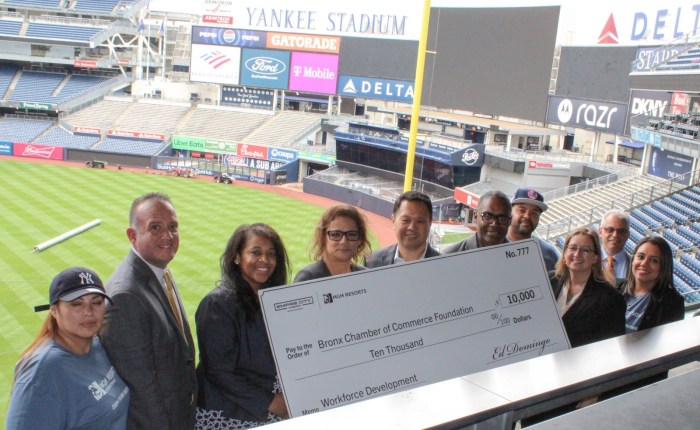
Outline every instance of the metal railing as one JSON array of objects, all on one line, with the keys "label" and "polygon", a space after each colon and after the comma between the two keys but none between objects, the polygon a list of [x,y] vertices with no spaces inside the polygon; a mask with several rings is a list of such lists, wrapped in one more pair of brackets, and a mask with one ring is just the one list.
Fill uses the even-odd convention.
[{"label": "metal railing", "polygon": [[[549,240],[579,227],[592,224],[599,221],[604,213],[612,209],[617,209],[628,212],[633,209],[674,193],[691,186],[700,184],[700,169],[666,181],[660,184],[656,184],[621,197],[583,212],[574,214],[564,219],[553,222],[545,225],[541,224],[537,230],[539,236],[546,240]],[[688,185],[682,183],[688,179]]]}]

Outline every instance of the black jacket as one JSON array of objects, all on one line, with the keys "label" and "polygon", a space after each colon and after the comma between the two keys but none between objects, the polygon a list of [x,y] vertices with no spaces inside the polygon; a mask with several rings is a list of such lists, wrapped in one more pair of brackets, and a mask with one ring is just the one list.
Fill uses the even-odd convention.
[{"label": "black jacket", "polygon": [[[572,347],[575,347],[625,334],[625,315],[626,305],[622,295],[617,292],[614,287],[606,282],[595,281],[591,275],[581,295],[562,317],[566,332]],[[552,270],[549,280],[555,297],[558,297],[562,290],[563,285],[560,278],[556,277]]]}]

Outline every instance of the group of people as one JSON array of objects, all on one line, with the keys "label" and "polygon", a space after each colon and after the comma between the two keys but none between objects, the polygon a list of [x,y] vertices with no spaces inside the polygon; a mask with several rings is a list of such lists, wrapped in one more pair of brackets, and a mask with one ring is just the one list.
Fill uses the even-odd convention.
[{"label": "group of people", "polygon": [[[105,286],[94,271],[80,267],[67,269],[56,276],[49,289],[49,303],[36,309],[49,311],[40,333],[18,360],[6,429],[62,429],[73,428],[128,429],[246,429],[289,417],[279,383],[258,297],[258,290],[287,284],[291,273],[289,257],[280,236],[268,225],[260,223],[239,226],[228,240],[220,261],[221,277],[215,288],[202,299],[195,315],[199,360],[196,368],[194,342],[174,276],[168,266],[179,249],[179,226],[176,211],[167,194],[150,193],[137,198],[131,205],[126,233],[132,247]],[[630,257],[623,251],[630,227],[624,212],[612,211],[604,216],[598,233],[585,227],[568,234],[562,254],[552,245],[536,237],[564,326],[573,347],[683,318],[683,300],[672,286],[673,255],[667,243],[661,237],[648,237],[639,242]],[[310,253],[314,262],[298,271],[294,283],[439,256],[440,252],[428,243],[433,214],[431,198],[422,193],[409,190],[396,199],[391,219],[397,243],[371,253],[367,222],[363,214],[351,205],[338,205],[325,209],[315,231]],[[538,191],[518,188],[512,200],[500,191],[487,192],[480,198],[475,216],[476,232],[464,241],[443,247],[442,254],[490,246],[531,238],[547,205]]]}]

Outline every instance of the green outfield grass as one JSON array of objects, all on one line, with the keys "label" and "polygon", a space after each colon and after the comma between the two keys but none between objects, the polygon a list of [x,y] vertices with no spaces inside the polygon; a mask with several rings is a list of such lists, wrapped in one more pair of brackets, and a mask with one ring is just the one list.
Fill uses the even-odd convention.
[{"label": "green outfield grass", "polygon": [[[106,281],[130,248],[125,232],[128,222],[128,211],[133,198],[150,191],[161,191],[170,195],[177,209],[180,223],[180,250],[170,266],[175,276],[194,332],[193,316],[199,301],[214,285],[219,276],[219,259],[227,240],[239,224],[265,221],[278,231],[286,246],[295,272],[308,263],[307,249],[315,224],[323,209],[303,202],[273,194],[233,185],[158,175],[78,167],[28,163],[2,160],[0,165],[0,312],[0,423],[4,424],[13,375],[13,368],[18,356],[36,334],[45,315],[33,313],[33,306],[47,303],[49,283],[53,276],[66,267],[82,265],[93,269]],[[31,252],[36,245],[91,221],[100,218],[101,225],[39,253]],[[377,247],[377,240],[372,238],[373,249]]]}]

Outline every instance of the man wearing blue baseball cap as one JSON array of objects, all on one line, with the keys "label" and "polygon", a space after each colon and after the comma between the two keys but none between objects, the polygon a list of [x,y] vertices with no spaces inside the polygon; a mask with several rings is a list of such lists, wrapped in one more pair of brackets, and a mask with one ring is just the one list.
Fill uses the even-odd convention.
[{"label": "man wearing blue baseball cap", "polygon": [[[527,188],[518,188],[511,202],[512,206],[512,217],[507,236],[508,240],[515,241],[533,238],[532,234],[538,226],[540,215],[548,209],[548,205],[544,203],[543,195],[533,189]],[[534,237],[540,247],[544,259],[545,265],[548,271],[554,270],[556,263],[560,257],[560,253],[554,245],[538,237]]]}]

